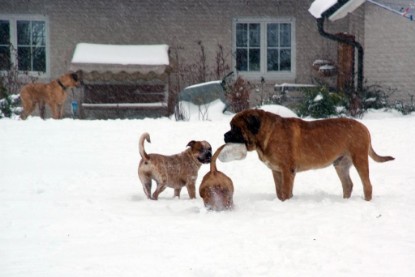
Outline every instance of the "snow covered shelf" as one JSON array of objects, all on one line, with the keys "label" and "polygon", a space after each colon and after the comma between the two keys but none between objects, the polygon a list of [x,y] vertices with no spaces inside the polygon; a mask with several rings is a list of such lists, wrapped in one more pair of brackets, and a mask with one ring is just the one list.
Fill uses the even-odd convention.
[{"label": "snow covered shelf", "polygon": [[290,89],[294,90],[298,90],[306,88],[312,88],[317,86],[313,84],[306,84],[288,83],[283,83],[281,84],[275,84],[274,89],[274,91],[279,92],[286,92],[290,90]]},{"label": "snow covered shelf", "polygon": [[155,102],[153,103],[110,103],[106,104],[102,103],[92,104],[86,103],[82,103],[82,106],[86,108],[160,108],[167,107],[167,104],[163,102]]}]

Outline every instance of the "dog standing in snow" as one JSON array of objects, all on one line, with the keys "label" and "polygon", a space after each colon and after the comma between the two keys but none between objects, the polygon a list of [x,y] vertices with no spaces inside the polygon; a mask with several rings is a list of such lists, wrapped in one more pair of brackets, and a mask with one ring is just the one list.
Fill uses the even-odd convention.
[{"label": "dog standing in snow", "polygon": [[199,190],[199,194],[203,199],[205,207],[209,210],[219,211],[231,209],[233,208],[233,198],[234,188],[232,180],[227,176],[223,173],[217,170],[216,165],[216,160],[222,150],[226,145],[226,143],[216,150],[211,160],[210,165],[210,171],[204,177],[201,183]]},{"label": "dog standing in snow", "polygon": [[[190,141],[187,145],[187,149],[181,153],[174,155],[168,156],[157,154],[147,154],[144,148],[144,141],[150,142],[150,137],[148,133],[143,133],[139,140],[139,152],[142,158],[139,164],[138,171],[139,178],[143,186],[144,191],[148,199],[157,200],[159,195],[166,187],[170,187],[174,189],[174,196],[180,197],[181,188],[186,186],[190,199],[196,198],[195,187],[195,183],[198,175],[198,171],[202,164],[210,163],[212,155],[212,149],[210,144],[206,141]],[[151,194],[152,179],[156,181],[157,187],[152,196]]]},{"label": "dog standing in snow", "polygon": [[67,97],[67,89],[75,87],[79,87],[81,83],[77,74],[75,73],[67,73],[49,83],[33,83],[25,85],[21,90],[20,94],[23,110],[20,117],[24,120],[34,111],[37,104],[39,107],[40,115],[43,120],[45,117],[45,113],[46,103],[51,109],[53,119],[62,119],[64,104]]},{"label": "dog standing in snow", "polygon": [[272,170],[277,196],[282,201],[289,199],[293,196],[294,179],[297,172],[322,168],[333,165],[341,182],[343,189],[343,198],[350,198],[353,186],[349,171],[352,164],[356,169],[362,182],[365,200],[370,201],[372,197],[372,186],[369,176],[369,155],[375,162],[384,162],[394,160],[392,156],[380,156],[373,149],[369,130],[361,123],[355,120],[346,118],[338,118],[309,121],[296,118],[284,118],[278,115],[258,109],[251,109],[240,112],[233,117],[230,123],[232,129],[223,135],[225,143],[238,143],[246,146],[247,151],[256,151],[260,160]]}]

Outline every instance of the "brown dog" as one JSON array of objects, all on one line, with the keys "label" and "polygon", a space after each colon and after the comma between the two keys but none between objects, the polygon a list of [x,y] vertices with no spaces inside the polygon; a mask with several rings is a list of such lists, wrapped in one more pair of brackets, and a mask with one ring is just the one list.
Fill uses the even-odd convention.
[{"label": "brown dog", "polygon": [[[174,196],[180,197],[180,192],[183,186],[186,186],[190,199],[196,198],[195,189],[195,183],[198,175],[198,171],[202,164],[210,162],[212,154],[212,149],[210,144],[205,141],[191,141],[186,145],[190,147],[183,152],[172,156],[166,156],[158,154],[147,154],[144,149],[144,140],[150,143],[150,137],[148,133],[144,133],[140,138],[139,143],[139,151],[142,158],[139,164],[138,170],[138,174],[147,198],[157,200],[160,193],[167,187],[174,188]],[[152,196],[151,195],[151,190],[152,180],[156,180],[157,187]]]},{"label": "brown dog", "polygon": [[77,73],[68,73],[49,83],[34,83],[25,85],[21,90],[20,97],[22,102],[23,110],[20,116],[22,119],[26,119],[34,110],[38,103],[41,118],[45,119],[45,105],[48,104],[51,109],[53,118],[58,119],[62,118],[64,104],[67,97],[66,90],[73,87],[80,87],[80,82]]},{"label": "brown dog", "polygon": [[372,148],[370,134],[367,128],[356,120],[341,118],[310,121],[310,122],[295,118],[284,118],[272,113],[254,109],[242,111],[234,116],[230,123],[232,129],[224,135],[225,142],[244,143],[249,151],[256,150],[260,160],[266,164],[272,171],[278,198],[283,201],[293,196],[293,184],[296,173],[307,170],[322,168],[333,164],[342,184],[344,198],[350,198],[353,186],[349,173],[351,165],[355,166],[363,184],[365,200],[369,201],[372,197],[372,187],[369,177],[368,155],[377,162],[383,162],[395,159],[393,157],[377,155]]},{"label": "brown dog", "polygon": [[199,195],[203,198],[204,204],[209,210],[220,211],[234,208],[233,207],[233,195],[234,189],[232,180],[227,176],[223,173],[217,170],[216,165],[216,160],[219,154],[222,150],[226,144],[218,148],[214,154],[211,160],[210,165],[210,171],[204,177],[201,183],[199,190]]}]

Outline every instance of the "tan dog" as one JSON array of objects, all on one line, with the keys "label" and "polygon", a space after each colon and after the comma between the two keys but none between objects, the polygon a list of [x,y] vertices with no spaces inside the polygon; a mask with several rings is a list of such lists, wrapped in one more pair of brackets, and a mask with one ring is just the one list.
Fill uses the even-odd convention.
[{"label": "tan dog", "polygon": [[[195,189],[195,183],[198,175],[198,171],[202,164],[210,162],[212,154],[212,149],[209,143],[205,141],[191,141],[186,145],[190,147],[183,152],[172,156],[166,156],[158,154],[147,154],[144,149],[144,140],[150,143],[150,137],[148,133],[144,133],[140,138],[139,143],[139,151],[142,158],[139,164],[138,170],[138,174],[145,193],[148,199],[157,200],[160,193],[167,187],[174,188],[174,196],[180,197],[180,192],[183,186],[186,186],[190,199],[196,198]],[[152,196],[151,195],[151,190],[152,180],[156,180],[157,187]]]},{"label": "tan dog", "polygon": [[212,158],[210,164],[210,171],[204,177],[201,183],[199,190],[199,195],[203,198],[204,204],[209,210],[220,211],[234,208],[233,207],[233,195],[234,189],[232,180],[227,176],[223,173],[217,170],[216,165],[216,160],[220,152],[221,152],[225,145],[223,145],[217,149]]},{"label": "tan dog", "polygon": [[77,73],[68,73],[49,83],[34,83],[25,85],[21,90],[20,95],[23,108],[20,118],[25,119],[33,112],[37,104],[39,107],[40,115],[43,120],[45,117],[45,105],[48,104],[51,109],[53,118],[58,119],[62,118],[64,105],[67,95],[66,91],[68,88],[79,87],[80,83]]},{"label": "tan dog", "polygon": [[372,197],[372,187],[369,177],[368,155],[377,162],[383,162],[395,159],[389,156],[384,157],[376,154],[372,148],[370,134],[367,128],[356,120],[341,118],[310,121],[310,122],[295,118],[283,118],[275,114],[259,110],[245,110],[235,115],[230,123],[232,129],[224,135],[225,142],[244,143],[249,151],[256,150],[260,160],[266,164],[272,171],[278,198],[283,201],[293,196],[293,184],[296,173],[311,169],[316,169],[334,165],[342,184],[344,198],[350,198],[352,192],[353,184],[349,174],[350,166],[354,165],[362,181],[365,200],[369,201]]}]

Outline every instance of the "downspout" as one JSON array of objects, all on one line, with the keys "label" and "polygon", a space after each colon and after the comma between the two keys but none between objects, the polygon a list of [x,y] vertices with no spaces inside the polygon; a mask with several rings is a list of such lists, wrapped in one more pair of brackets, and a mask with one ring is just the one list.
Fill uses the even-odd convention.
[{"label": "downspout", "polygon": [[[347,44],[356,48],[357,48],[358,52],[358,57],[357,88],[357,92],[358,94],[362,92],[363,90],[363,57],[364,53],[363,48],[360,43],[334,34],[327,33],[324,29],[324,22],[325,18],[323,17],[317,19],[317,25],[320,35],[331,40]],[[353,78],[354,80],[354,75]]]}]

